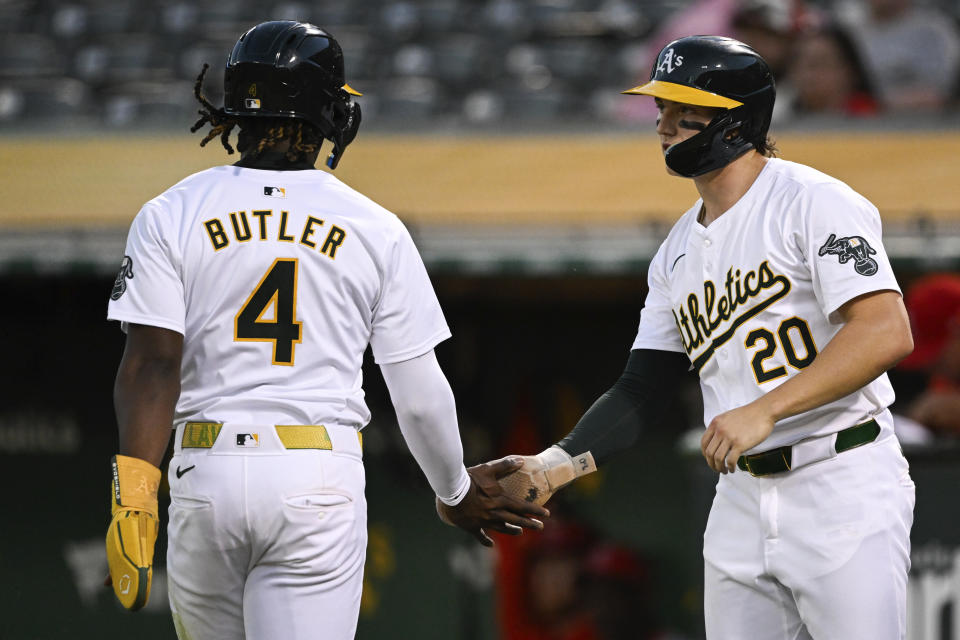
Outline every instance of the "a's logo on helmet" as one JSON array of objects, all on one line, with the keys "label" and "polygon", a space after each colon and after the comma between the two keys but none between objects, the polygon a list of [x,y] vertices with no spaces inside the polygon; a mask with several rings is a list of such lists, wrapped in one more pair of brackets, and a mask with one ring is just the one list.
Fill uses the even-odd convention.
[{"label": "a's logo on helmet", "polygon": [[665,72],[666,73],[671,73],[676,69],[683,65],[683,55],[675,55],[673,47],[672,47],[664,53],[660,62],[656,70],[657,73]]},{"label": "a's logo on helmet", "polygon": [[257,95],[257,87],[256,83],[251,83],[253,84],[250,84],[247,91],[248,95],[252,97],[256,97]]},{"label": "a's logo on helmet", "polygon": [[878,272],[878,262],[869,256],[877,253],[863,237],[857,236],[844,237],[838,239],[835,234],[831,233],[828,239],[820,248],[818,252],[819,257],[829,254],[838,255],[840,264],[846,264],[850,259],[854,260],[854,268],[857,273],[866,276],[872,276]]}]

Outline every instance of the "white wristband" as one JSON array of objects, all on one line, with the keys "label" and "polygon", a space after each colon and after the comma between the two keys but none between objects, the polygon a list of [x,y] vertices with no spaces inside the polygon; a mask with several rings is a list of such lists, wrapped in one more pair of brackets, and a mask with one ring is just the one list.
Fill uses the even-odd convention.
[{"label": "white wristband", "polygon": [[567,485],[577,478],[598,470],[591,452],[586,452],[574,457],[558,446],[554,445],[536,456],[544,466],[544,473],[551,489],[555,491]]},{"label": "white wristband", "polygon": [[457,488],[453,496],[448,498],[438,495],[437,499],[448,506],[456,506],[465,498],[469,490],[471,484],[471,480],[465,468],[466,467],[461,467],[462,471],[458,481]]}]

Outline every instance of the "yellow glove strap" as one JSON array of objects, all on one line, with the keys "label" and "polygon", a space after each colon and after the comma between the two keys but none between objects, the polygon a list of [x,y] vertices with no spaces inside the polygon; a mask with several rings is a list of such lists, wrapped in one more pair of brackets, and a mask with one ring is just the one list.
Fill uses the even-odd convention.
[{"label": "yellow glove strap", "polygon": [[158,500],[157,495],[161,477],[161,470],[143,459],[127,456],[117,455],[112,458],[113,480],[113,507],[111,512],[115,513],[118,508],[123,507],[147,511],[156,516],[158,509]]},{"label": "yellow glove strap", "polygon": [[112,517],[106,538],[106,546],[109,569],[115,594],[125,608],[134,611],[144,606],[149,598],[155,542],[159,532],[158,507],[157,493],[161,476],[160,470],[144,460],[117,454],[112,460],[113,476],[111,489]]}]

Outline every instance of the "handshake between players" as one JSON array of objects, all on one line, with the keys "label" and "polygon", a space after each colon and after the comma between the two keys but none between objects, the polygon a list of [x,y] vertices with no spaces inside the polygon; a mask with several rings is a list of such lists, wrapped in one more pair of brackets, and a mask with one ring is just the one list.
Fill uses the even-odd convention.
[{"label": "handshake between players", "polygon": [[486,533],[485,528],[514,536],[521,534],[523,528],[541,530],[544,524],[535,517],[549,517],[549,511],[542,506],[558,490],[583,475],[596,471],[597,467],[590,451],[573,458],[559,446],[553,446],[535,456],[512,456],[474,466],[467,470],[471,478],[471,486],[466,497],[457,506],[449,506],[437,499],[436,504],[439,517],[445,523],[469,531],[483,546],[492,546],[493,542]]}]

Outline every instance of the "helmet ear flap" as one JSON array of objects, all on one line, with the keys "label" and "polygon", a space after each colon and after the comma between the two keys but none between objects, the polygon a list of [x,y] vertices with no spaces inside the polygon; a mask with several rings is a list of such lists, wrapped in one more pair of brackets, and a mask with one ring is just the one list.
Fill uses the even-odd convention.
[{"label": "helmet ear flap", "polygon": [[326,163],[331,170],[335,169],[345,149],[356,137],[361,120],[361,110],[359,104],[350,100],[341,102],[338,100],[330,102],[329,110],[324,110],[324,119],[330,123],[329,135],[324,131],[325,136],[333,142],[333,148]]},{"label": "helmet ear flap", "polygon": [[744,138],[744,127],[749,125],[742,116],[743,112],[738,113],[736,109],[724,111],[716,116],[705,129],[688,139],[672,146],[666,151],[665,160],[668,167],[685,177],[695,177],[722,167],[754,147],[753,143]]},{"label": "helmet ear flap", "polygon": [[731,138],[727,141],[732,141],[738,138],[749,143],[755,148],[759,148],[760,144],[766,139],[766,131],[761,120],[760,114],[752,113],[744,107],[738,107],[731,110],[731,116],[738,123],[737,127],[731,129],[731,131],[737,130],[737,136]]},{"label": "helmet ear flap", "polygon": [[351,100],[343,106],[342,124],[340,128],[342,137],[342,146],[345,147],[353,141],[357,134],[361,118],[361,110],[359,104]]}]

